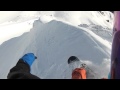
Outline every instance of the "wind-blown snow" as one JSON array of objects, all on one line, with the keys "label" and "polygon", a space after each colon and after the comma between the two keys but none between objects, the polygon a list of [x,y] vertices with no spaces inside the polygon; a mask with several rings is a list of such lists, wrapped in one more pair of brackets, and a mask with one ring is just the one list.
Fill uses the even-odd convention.
[{"label": "wind-blown snow", "polygon": [[[78,57],[81,61],[85,62],[96,74],[96,77],[100,78],[105,77],[107,77],[110,67],[110,56],[111,52],[112,34],[112,25],[113,17],[112,13],[106,11],[101,14],[100,12],[96,11],[82,11],[78,12],[74,11],[53,11],[49,12],[45,11],[41,11],[27,12],[28,11],[21,12],[23,11],[19,12],[15,11],[17,12],[12,12],[9,14],[13,17],[10,18],[9,16],[4,17],[4,19],[0,19],[1,24],[0,25],[0,68],[0,78],[7,78],[7,75],[11,67],[12,68],[16,64],[20,57],[29,52],[33,52],[38,58],[33,64],[31,68],[31,73],[36,75],[41,78],[46,79],[48,78],[53,79],[67,79],[71,78],[71,69],[67,63],[68,58],[73,55]],[[7,12],[0,12],[1,14],[9,13]],[[109,19],[109,22],[105,21]]]}]

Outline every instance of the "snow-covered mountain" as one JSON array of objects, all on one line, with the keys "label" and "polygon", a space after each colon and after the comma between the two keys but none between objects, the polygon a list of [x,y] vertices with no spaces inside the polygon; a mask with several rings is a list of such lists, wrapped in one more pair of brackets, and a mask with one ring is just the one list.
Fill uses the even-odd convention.
[{"label": "snow-covered mountain", "polygon": [[113,18],[114,20],[113,15],[111,12],[107,11],[100,11],[102,12],[96,11],[10,11],[6,12],[2,11],[0,13],[0,78],[7,78],[7,75],[10,69],[14,66],[21,56],[22,56],[26,53],[31,52],[33,52],[38,58],[33,64],[31,73],[35,74],[41,78],[46,79],[48,78],[53,79],[59,78],[60,79],[67,79],[71,78],[71,70],[67,63],[68,58],[72,55],[76,56],[84,62],[96,73],[97,73],[96,77],[100,78],[103,77],[107,77],[110,67],[110,58],[111,50],[112,36]]}]

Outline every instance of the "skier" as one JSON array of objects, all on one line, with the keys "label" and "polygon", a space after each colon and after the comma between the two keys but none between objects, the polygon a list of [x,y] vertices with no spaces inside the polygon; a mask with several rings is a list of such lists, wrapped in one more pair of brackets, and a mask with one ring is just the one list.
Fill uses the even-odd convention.
[{"label": "skier", "polygon": [[7,79],[40,79],[40,78],[30,73],[31,69],[31,66],[35,60],[36,59],[38,58],[32,53],[28,53],[26,54],[21,58],[19,60],[16,65],[16,66],[13,67],[10,71],[7,77]]}]

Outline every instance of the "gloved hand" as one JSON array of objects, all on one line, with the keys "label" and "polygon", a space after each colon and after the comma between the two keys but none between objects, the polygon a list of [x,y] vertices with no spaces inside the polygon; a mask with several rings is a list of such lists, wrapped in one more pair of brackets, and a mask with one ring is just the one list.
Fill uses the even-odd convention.
[{"label": "gloved hand", "polygon": [[21,59],[22,60],[25,62],[31,67],[31,66],[35,60],[36,59],[38,58],[32,53],[28,53],[24,55]]}]

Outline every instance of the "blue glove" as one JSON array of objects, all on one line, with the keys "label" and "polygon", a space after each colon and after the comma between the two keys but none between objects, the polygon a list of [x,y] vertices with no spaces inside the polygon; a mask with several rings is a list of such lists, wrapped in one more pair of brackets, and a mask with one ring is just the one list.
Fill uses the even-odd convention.
[{"label": "blue glove", "polygon": [[24,55],[21,59],[25,62],[31,67],[32,63],[36,60],[34,59],[37,59],[36,55],[35,57],[33,53],[28,53]]}]

